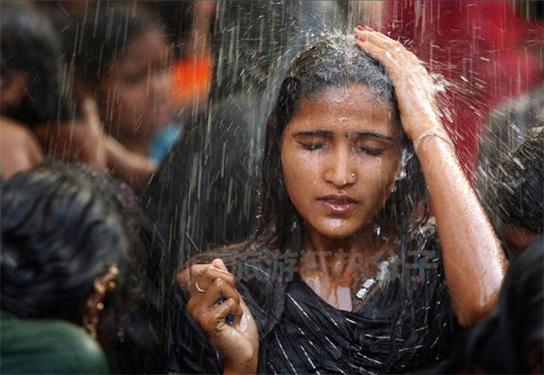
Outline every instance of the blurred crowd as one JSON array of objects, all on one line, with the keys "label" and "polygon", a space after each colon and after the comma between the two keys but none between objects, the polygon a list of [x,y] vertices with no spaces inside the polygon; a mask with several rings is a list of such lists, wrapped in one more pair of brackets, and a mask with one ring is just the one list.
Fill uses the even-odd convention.
[{"label": "blurred crowd", "polygon": [[434,372],[543,372],[544,358],[544,271],[544,3],[540,1],[323,1],[250,2],[228,0],[170,1],[53,0],[49,1],[0,1],[0,200],[1,252],[0,373],[49,373],[168,372],[169,338],[172,286],[180,266],[200,251],[247,238],[254,230],[261,213],[257,203],[265,129],[281,80],[294,56],[316,38],[333,29],[350,33],[355,24],[367,24],[402,42],[422,60],[442,88],[438,94],[442,119],[455,145],[458,156],[511,262],[495,310],[457,339],[464,340]]}]

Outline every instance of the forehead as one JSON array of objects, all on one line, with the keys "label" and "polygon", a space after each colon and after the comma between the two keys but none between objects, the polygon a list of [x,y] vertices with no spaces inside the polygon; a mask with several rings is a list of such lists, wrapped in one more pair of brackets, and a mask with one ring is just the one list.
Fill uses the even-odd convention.
[{"label": "forehead", "polygon": [[158,26],[150,25],[142,30],[139,34],[135,35],[125,47],[120,56],[121,63],[128,64],[144,64],[151,61],[159,59],[160,60],[168,57],[169,48],[166,36]]},{"label": "forehead", "polygon": [[363,131],[368,130],[379,131],[392,136],[395,131],[393,106],[391,102],[377,97],[368,86],[359,84],[340,87],[332,86],[327,87],[311,97],[301,99],[298,108],[288,125],[288,129],[307,130],[318,128],[333,131]]}]

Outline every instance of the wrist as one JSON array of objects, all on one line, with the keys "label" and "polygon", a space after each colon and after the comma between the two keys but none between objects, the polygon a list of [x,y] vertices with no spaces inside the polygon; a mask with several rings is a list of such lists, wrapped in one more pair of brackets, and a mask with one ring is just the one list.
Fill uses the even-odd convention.
[{"label": "wrist", "polygon": [[250,374],[256,374],[257,372],[257,360],[246,363],[234,365],[229,365],[225,364],[224,367],[223,374],[226,375]]},{"label": "wrist", "polygon": [[449,135],[442,126],[435,126],[427,129],[421,132],[414,138],[412,138],[413,147],[415,152],[418,153],[427,141],[437,141],[442,142],[448,145],[454,150],[454,144]]}]

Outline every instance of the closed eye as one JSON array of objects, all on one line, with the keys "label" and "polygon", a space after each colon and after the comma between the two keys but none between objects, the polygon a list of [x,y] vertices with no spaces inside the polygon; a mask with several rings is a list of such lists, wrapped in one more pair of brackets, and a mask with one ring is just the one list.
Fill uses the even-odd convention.
[{"label": "closed eye", "polygon": [[307,143],[299,142],[305,150],[313,151],[316,150],[323,148],[324,144],[325,143]]},{"label": "closed eye", "polygon": [[361,147],[357,147],[358,150],[372,156],[377,156],[381,154],[384,150],[384,149],[379,148]]}]

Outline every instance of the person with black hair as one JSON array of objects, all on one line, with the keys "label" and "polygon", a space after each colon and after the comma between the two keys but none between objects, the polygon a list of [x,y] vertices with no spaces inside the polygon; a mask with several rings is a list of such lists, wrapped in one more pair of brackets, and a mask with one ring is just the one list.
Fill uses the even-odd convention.
[{"label": "person with black hair", "polygon": [[[2,53],[0,57],[0,116],[30,131],[47,153],[52,153],[65,160],[76,160],[105,170],[106,166],[102,140],[99,132],[88,121],[77,122],[74,115],[74,104],[70,96],[62,87],[63,62],[59,37],[47,18],[38,12],[27,3],[3,2],[0,17],[0,49]],[[10,170],[9,165],[5,169]]]},{"label": "person with black hair", "polygon": [[24,147],[17,149],[11,143],[2,150],[1,172],[7,179],[16,172],[28,169],[42,162],[44,154],[69,162],[82,162],[104,171],[109,170],[136,186],[144,186],[155,169],[155,165],[147,160],[131,153],[124,147],[104,133],[94,102],[88,99],[75,97],[71,83],[73,79],[66,67],[61,41],[58,34],[47,17],[25,2],[16,2],[6,1],[1,3],[0,22],[0,109],[0,129],[4,143],[11,139]]},{"label": "person with black hair", "polygon": [[[277,101],[268,121],[264,156],[260,219],[255,235],[243,243],[203,253],[193,259],[177,277],[185,296],[185,309],[179,312],[171,334],[170,370],[175,372],[234,373],[328,373],[407,372],[427,367],[442,358],[457,323],[468,327],[493,310],[507,264],[497,239],[458,162],[451,141],[443,127],[434,104],[434,83],[417,58],[398,42],[370,29],[356,28],[357,41],[352,37],[332,37],[318,42],[301,53],[292,64],[280,88]],[[436,227],[429,218],[429,198],[432,203]]]},{"label": "person with black hair", "polygon": [[120,352],[110,352],[109,348],[117,348],[131,333],[123,322],[131,310],[140,306],[143,294],[140,270],[145,257],[138,249],[136,201],[129,188],[88,167],[47,164],[26,173],[18,174],[2,185],[1,204],[2,219],[0,223],[2,256],[0,261],[1,277],[0,294],[1,318],[1,373],[19,372],[82,373],[108,372],[108,366],[99,346],[104,347],[110,369],[119,370],[120,358],[113,357]]},{"label": "person with black hair", "polygon": [[72,57],[70,64],[75,68],[77,81],[79,81],[81,94],[96,100],[99,115],[107,132],[131,151],[143,157],[148,157],[152,152],[151,148],[154,135],[174,120],[174,108],[171,95],[171,85],[170,68],[172,55],[169,41],[159,18],[148,9],[121,3],[106,3],[101,5],[97,5],[92,17],[83,14],[62,33],[70,35],[75,43],[65,47]]},{"label": "person with black hair", "polygon": [[495,182],[493,181],[492,193],[489,199],[489,206],[493,208],[498,220],[498,233],[502,234],[506,243],[505,248],[515,254],[526,248],[531,243],[544,233],[544,125],[530,129],[525,139],[514,151],[506,155],[498,165]]},{"label": "person with black hair", "polygon": [[[318,35],[331,26],[342,26],[335,14],[335,1],[310,2],[302,0],[263,2],[226,0],[218,2],[212,27],[211,44],[214,64],[211,90],[207,105],[188,119],[185,124],[183,136],[168,154],[142,196],[141,202],[152,223],[148,246],[153,249],[157,287],[164,331],[161,341],[167,344],[171,319],[176,320],[180,308],[175,302],[181,298],[175,279],[177,267],[199,252],[222,244],[239,242],[251,235],[255,228],[257,213],[257,190],[260,180],[266,118],[273,106],[275,94],[292,58],[306,46],[311,35]],[[261,32],[272,28],[275,32]]]},{"label": "person with black hair", "polygon": [[542,374],[544,369],[544,238],[541,237],[526,248],[513,260],[504,279],[496,309],[491,315],[465,334],[465,336],[450,358],[426,373],[440,374],[449,373],[517,373]]},{"label": "person with black hair", "polygon": [[0,93],[0,124],[1,146],[0,175],[7,179],[19,171],[27,170],[43,161],[43,154],[40,146],[31,129],[42,123],[56,119],[60,114],[58,108],[63,99],[60,94],[58,60],[59,54],[58,43],[55,33],[48,25],[47,20],[36,17],[25,5],[2,1],[0,16]]}]

